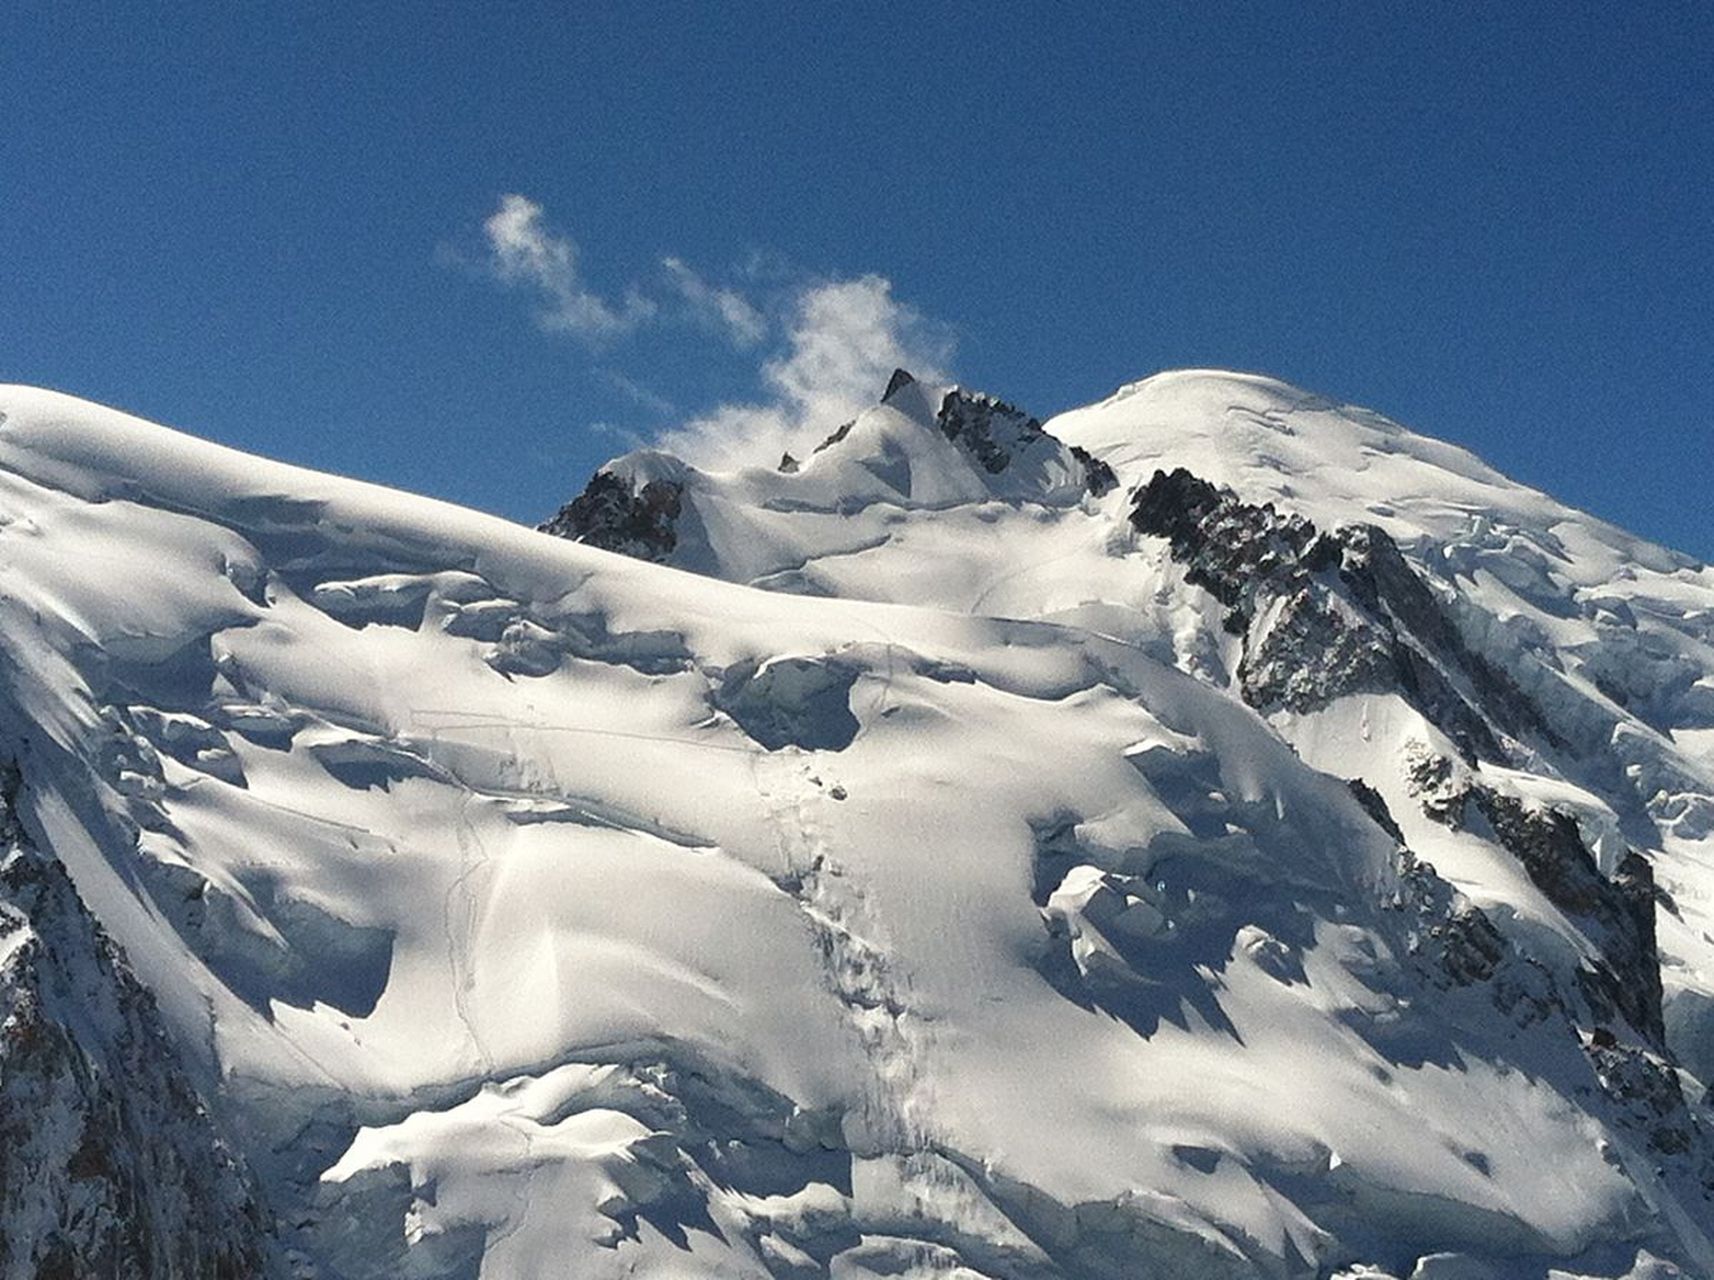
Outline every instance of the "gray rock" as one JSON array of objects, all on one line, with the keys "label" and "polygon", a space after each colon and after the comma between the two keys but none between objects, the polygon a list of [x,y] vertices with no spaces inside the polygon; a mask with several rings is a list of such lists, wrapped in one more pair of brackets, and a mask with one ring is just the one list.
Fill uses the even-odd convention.
[{"label": "gray rock", "polygon": [[646,560],[665,561],[677,544],[675,523],[681,512],[682,486],[668,480],[652,480],[635,489],[620,476],[601,470],[591,479],[584,492],[538,528],[543,532]]},{"label": "gray rock", "polygon": [[218,1135],[215,1121],[164,1029],[153,999],[134,977],[117,947],[88,913],[62,865],[29,845],[11,812],[18,774],[9,769],[0,810],[0,1079],[0,1277],[68,1280],[88,1276],[189,1277],[234,1280],[277,1274],[270,1226],[237,1156]]}]

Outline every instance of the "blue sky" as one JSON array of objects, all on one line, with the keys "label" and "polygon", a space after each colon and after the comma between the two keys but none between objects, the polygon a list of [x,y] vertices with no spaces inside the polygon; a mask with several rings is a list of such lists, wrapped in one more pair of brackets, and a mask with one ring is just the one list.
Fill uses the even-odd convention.
[{"label": "blue sky", "polygon": [[1714,548],[1714,8],[1703,4],[842,5],[61,5],[22,0],[0,16],[0,378],[51,385],[269,455],[435,494],[525,520],[546,516],[606,457],[674,429],[697,445],[826,425],[878,366],[900,354],[1047,414],[1164,367],[1212,365],[1267,371],[1475,448],[1513,476],[1707,559]]}]

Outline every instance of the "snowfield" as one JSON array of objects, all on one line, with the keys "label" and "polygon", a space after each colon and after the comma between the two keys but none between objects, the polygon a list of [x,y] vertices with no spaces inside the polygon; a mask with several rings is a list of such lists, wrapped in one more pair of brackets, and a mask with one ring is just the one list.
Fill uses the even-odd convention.
[{"label": "snowfield", "polygon": [[[1162,374],[1043,424],[983,395],[903,380],[812,457],[714,475],[654,452],[620,458],[545,534],[433,501],[259,460],[45,390],[0,388],[0,755],[16,763],[12,856],[57,860],[124,961],[106,961],[74,904],[0,887],[0,1010],[69,1008],[33,993],[130,973],[152,996],[148,1067],[198,1102],[181,1142],[217,1143],[236,1169],[215,1198],[188,1182],[151,1207],[161,1237],[211,1232],[247,1194],[259,1226],[233,1252],[282,1277],[425,1277],[1714,1277],[1714,572],[1510,482],[1464,451],[1261,377],[1198,371]],[[111,1217],[71,1212],[94,1178],[69,1141],[0,1171],[0,1276],[33,1276],[44,1258],[119,1259],[140,1274],[194,1274],[155,1243],[124,1244]],[[0,1026],[0,1132],[93,1124],[105,1093],[38,1106],[20,1014]],[[111,1031],[61,1014],[91,1079],[125,1090]]]}]

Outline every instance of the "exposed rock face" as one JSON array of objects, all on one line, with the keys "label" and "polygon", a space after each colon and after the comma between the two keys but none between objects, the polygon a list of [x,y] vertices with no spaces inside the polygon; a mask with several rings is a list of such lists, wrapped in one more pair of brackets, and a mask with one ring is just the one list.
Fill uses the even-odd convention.
[{"label": "exposed rock face", "polygon": [[[1608,965],[1587,966],[1575,974],[1583,1001],[1579,1004],[1541,963],[1508,940],[1487,915],[1402,846],[1398,890],[1392,905],[1402,923],[1405,949],[1428,982],[1438,988],[1480,991],[1521,1030],[1542,1024],[1558,1027],[1581,1048],[1615,1124],[1640,1139],[1658,1174],[1680,1185],[1693,1200],[1714,1206],[1714,1134],[1688,1101],[1660,1029],[1658,958],[1654,951],[1652,875],[1644,858],[1630,854],[1611,883],[1601,876],[1567,816],[1553,812],[1537,813],[1484,789],[1468,788],[1458,794],[1478,807],[1523,862],[1535,881],[1562,907],[1624,935],[1623,916],[1635,920],[1634,955],[1621,955],[1627,939],[1616,940]],[[1379,825],[1392,832],[1398,828],[1380,795],[1354,780],[1351,790]],[[1622,1044],[1605,1022],[1617,1010],[1650,1042]],[[1571,1057],[1560,1058],[1552,1067],[1574,1092],[1589,1092],[1587,1084],[1577,1085]]]},{"label": "exposed rock face", "polygon": [[[944,435],[967,452],[987,473],[998,474],[1006,470],[1020,454],[1046,442],[1057,446],[1058,442],[1042,428],[1041,421],[1001,399],[955,387],[944,396],[935,421]],[[1116,485],[1117,478],[1109,465],[1075,446],[1070,451],[1084,470],[1086,490],[1093,496],[1102,496]],[[888,395],[896,391],[901,369],[889,384]]]},{"label": "exposed rock face", "polygon": [[1310,567],[1305,560],[1316,533],[1313,524],[1294,515],[1282,515],[1270,504],[1259,506],[1243,503],[1231,491],[1219,489],[1180,467],[1170,472],[1158,471],[1134,497],[1131,522],[1138,531],[1168,539],[1174,559],[1186,565],[1186,580],[1209,591],[1229,610],[1223,622],[1227,630],[1239,635],[1248,627],[1258,595],[1263,588],[1300,587],[1309,583],[1309,568],[1326,568],[1326,561]]},{"label": "exposed rock face", "polygon": [[1573,1022],[1553,978],[1545,968],[1518,952],[1497,929],[1487,914],[1459,894],[1429,865],[1405,850],[1401,855],[1400,888],[1395,907],[1401,913],[1407,950],[1429,982],[1442,990],[1486,985],[1493,1004],[1522,1028],[1559,1016],[1569,1034]]},{"label": "exposed rock face", "polygon": [[1488,984],[1494,1005],[1524,1027],[1559,1014],[1569,1028],[1572,1021],[1551,975],[1543,966],[1520,953],[1495,926],[1489,917],[1442,878],[1431,864],[1422,861],[1405,845],[1403,832],[1381,794],[1358,777],[1346,783],[1365,813],[1399,844],[1397,891],[1390,906],[1402,919],[1404,949],[1431,984],[1443,990]]},{"label": "exposed rock face", "polygon": [[1598,1037],[1588,1045],[1586,1050],[1603,1089],[1623,1113],[1630,1126],[1643,1133],[1654,1156],[1701,1156],[1703,1185],[1714,1191],[1714,1166],[1707,1159],[1707,1139],[1690,1110],[1675,1072],[1658,1058],[1632,1046],[1620,1045],[1606,1037]]},{"label": "exposed rock face", "polygon": [[678,542],[674,524],[681,512],[682,486],[670,480],[652,479],[636,488],[610,470],[595,473],[584,492],[539,527],[541,531],[633,557],[657,562],[666,560]]},{"label": "exposed rock face", "polygon": [[996,397],[956,388],[946,394],[937,413],[937,424],[947,438],[959,444],[989,473],[996,474],[1006,469],[1016,452],[1033,444],[1044,436],[1040,421]]},{"label": "exposed rock face", "polygon": [[1592,1013],[1601,1022],[1621,1015],[1636,1032],[1657,1048],[1665,1049],[1662,983],[1656,937],[1656,890],[1651,863],[1633,850],[1624,856],[1611,879],[1603,874],[1572,816],[1549,808],[1533,808],[1520,799],[1455,773],[1452,761],[1426,754],[1410,765],[1412,788],[1427,817],[1458,830],[1484,824],[1498,843],[1518,860],[1534,884],[1558,908],[1574,919],[1600,950],[1601,962],[1585,962],[1576,977]]},{"label": "exposed rock face", "polygon": [[842,424],[812,449],[812,454],[818,454],[846,439],[855,425],[854,420]]},{"label": "exposed rock face", "polygon": [[1105,461],[1096,457],[1080,446],[1072,445],[1069,449],[1073,455],[1084,467],[1088,492],[1095,497],[1103,497],[1118,485],[1117,476],[1112,467]]},{"label": "exposed rock face", "polygon": [[1551,810],[1532,811],[1518,800],[1479,786],[1471,788],[1471,799],[1503,845],[1519,859],[1535,884],[1560,908],[1588,922],[1592,936],[1598,941],[1607,966],[1580,972],[1586,993],[1598,1011],[1604,1006],[1616,1009],[1656,1047],[1664,1044],[1660,963],[1656,948],[1653,879],[1648,861],[1633,852],[1624,858],[1613,881],[1602,875],[1571,817]]},{"label": "exposed rock face", "polygon": [[1360,778],[1347,779],[1347,785],[1358,802],[1369,815],[1393,840],[1401,845],[1405,843],[1405,837],[1380,793]]},{"label": "exposed rock face", "polygon": [[1384,531],[1369,525],[1322,532],[1310,521],[1267,505],[1248,504],[1181,468],[1156,474],[1135,496],[1130,522],[1139,532],[1167,539],[1173,558],[1186,567],[1186,580],[1209,591],[1225,608],[1223,627],[1246,641],[1238,675],[1243,699],[1260,709],[1316,710],[1340,696],[1361,692],[1399,691],[1454,740],[1469,758],[1505,759],[1499,734],[1546,733],[1529,700],[1503,675],[1467,646],[1432,594]]},{"label": "exposed rock face", "polygon": [[27,845],[10,810],[18,779],[9,774],[0,813],[0,1223],[0,1278],[57,1280],[101,1276],[247,1278],[272,1274],[268,1229],[242,1168],[216,1132],[213,1121],[164,1032],[153,999],[138,983],[114,945],[87,912],[60,863]]}]

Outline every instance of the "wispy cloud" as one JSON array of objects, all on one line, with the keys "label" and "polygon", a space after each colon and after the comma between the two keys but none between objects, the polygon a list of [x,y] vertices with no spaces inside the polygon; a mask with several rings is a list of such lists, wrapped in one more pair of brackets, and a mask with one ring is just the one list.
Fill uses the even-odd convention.
[{"label": "wispy cloud", "polygon": [[601,376],[609,385],[643,409],[656,416],[664,418],[676,414],[677,410],[673,402],[619,370],[609,368],[601,370]]},{"label": "wispy cloud", "polygon": [[655,314],[656,304],[632,288],[620,303],[614,305],[589,288],[582,279],[575,242],[547,226],[541,206],[523,195],[504,194],[498,208],[483,224],[488,250],[487,266],[499,281],[538,292],[546,304],[537,316],[544,330],[569,332],[587,338],[611,337],[629,331]]},{"label": "wispy cloud", "polygon": [[[593,435],[615,440],[621,448],[628,451],[647,447],[649,441],[639,433],[634,430],[604,421],[597,420],[589,423],[586,429]],[[563,458],[557,454],[548,461],[555,465],[563,462]]]},{"label": "wispy cloud", "polygon": [[689,307],[693,316],[703,323],[721,332],[740,348],[754,347],[764,339],[768,331],[767,319],[760,310],[736,290],[712,285],[680,258],[668,256],[661,262],[669,281]]},{"label": "wispy cloud", "polygon": [[[707,468],[770,464],[788,449],[802,458],[820,439],[876,401],[893,369],[901,366],[930,381],[946,380],[954,345],[952,332],[894,297],[891,282],[878,274],[809,281],[776,260],[752,265],[751,275],[769,278],[755,299],[729,284],[715,283],[677,255],[666,255],[647,286],[630,285],[618,302],[601,296],[583,280],[576,242],[548,224],[542,207],[524,195],[507,194],[483,225],[485,242],[481,270],[502,283],[536,293],[545,305],[537,315],[542,328],[603,344],[647,326],[692,322],[741,352],[762,353],[755,372],[761,391],[752,399],[721,404],[660,433],[657,444]],[[678,412],[669,399],[616,368],[598,370],[607,383],[655,420],[671,419]]]},{"label": "wispy cloud", "polygon": [[893,297],[891,282],[874,274],[851,279],[820,282],[801,289],[788,305],[785,348],[763,362],[760,372],[765,395],[756,402],[725,404],[661,435],[660,446],[708,468],[767,463],[789,450],[803,456],[820,438],[876,401],[893,369],[902,366],[931,381],[944,380],[954,345],[951,332]]}]

